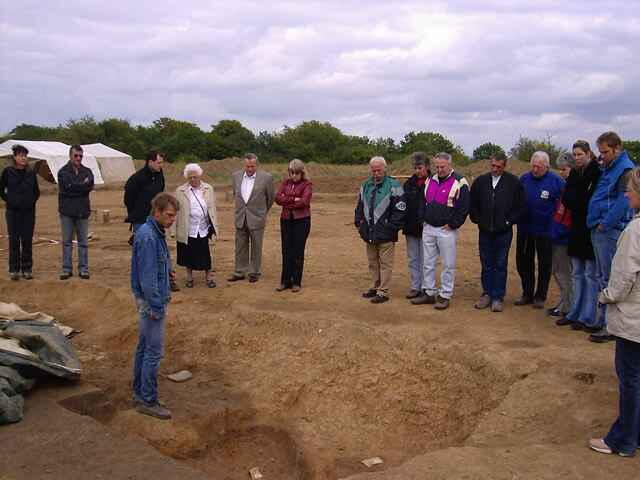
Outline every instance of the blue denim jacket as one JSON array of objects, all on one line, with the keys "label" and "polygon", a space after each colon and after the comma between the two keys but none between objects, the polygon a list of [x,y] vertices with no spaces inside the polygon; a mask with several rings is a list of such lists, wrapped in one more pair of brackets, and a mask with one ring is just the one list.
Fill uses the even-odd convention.
[{"label": "blue denim jacket", "polygon": [[622,231],[631,220],[633,212],[625,195],[626,185],[620,182],[621,177],[634,166],[626,151],[623,151],[608,167],[604,168],[593,194],[589,202],[588,211],[586,222],[589,229],[594,229],[601,223],[606,231],[613,229]]},{"label": "blue denim jacket", "polygon": [[161,318],[165,315],[166,306],[170,299],[169,275],[171,263],[164,230],[152,217],[148,217],[146,223],[139,227],[135,234],[131,264],[131,286],[133,293],[136,298],[145,300],[149,305],[154,316]]}]

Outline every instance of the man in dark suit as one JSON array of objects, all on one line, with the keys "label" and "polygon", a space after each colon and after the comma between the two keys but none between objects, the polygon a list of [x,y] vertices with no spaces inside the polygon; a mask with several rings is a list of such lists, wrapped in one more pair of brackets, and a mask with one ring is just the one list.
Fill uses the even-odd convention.
[{"label": "man in dark suit", "polygon": [[275,195],[273,180],[271,174],[257,169],[258,159],[254,153],[247,153],[244,159],[244,170],[232,173],[232,186],[235,203],[235,271],[228,279],[228,281],[236,281],[244,279],[247,274],[251,283],[256,282],[261,274],[262,244],[267,214],[274,201]]}]

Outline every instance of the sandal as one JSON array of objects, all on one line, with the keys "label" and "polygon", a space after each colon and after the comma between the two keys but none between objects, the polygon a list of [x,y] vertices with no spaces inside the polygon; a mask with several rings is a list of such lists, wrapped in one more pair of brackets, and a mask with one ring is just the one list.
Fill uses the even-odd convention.
[{"label": "sandal", "polygon": [[215,288],[216,286],[216,282],[212,279],[208,279],[210,280],[207,280],[206,284],[208,288]]},{"label": "sandal", "polygon": [[194,281],[192,278],[191,280],[187,280],[185,283],[185,286],[188,288],[193,288],[194,286]]}]

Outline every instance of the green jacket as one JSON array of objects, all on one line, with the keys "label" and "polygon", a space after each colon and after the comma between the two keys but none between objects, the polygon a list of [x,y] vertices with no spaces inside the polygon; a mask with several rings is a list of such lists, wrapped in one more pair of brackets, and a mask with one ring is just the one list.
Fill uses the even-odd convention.
[{"label": "green jacket", "polygon": [[400,182],[386,175],[381,183],[375,184],[371,178],[364,182],[360,189],[357,205],[355,211],[355,225],[364,241],[375,244],[398,241],[398,231],[403,227],[405,214],[407,207],[404,192]]}]

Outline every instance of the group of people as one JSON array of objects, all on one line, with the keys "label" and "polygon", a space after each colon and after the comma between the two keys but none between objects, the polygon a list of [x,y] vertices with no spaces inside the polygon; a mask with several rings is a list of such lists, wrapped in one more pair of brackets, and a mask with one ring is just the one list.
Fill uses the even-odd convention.
[{"label": "group of people", "polygon": [[[549,155],[539,150],[531,156],[530,171],[519,178],[506,171],[507,157],[499,154],[490,158],[490,171],[470,183],[453,169],[452,156],[442,151],[430,160],[421,151],[411,155],[414,173],[403,185],[387,174],[385,158],[377,156],[369,161],[370,177],[361,185],[353,222],[365,244],[372,284],[362,295],[373,303],[388,302],[393,268],[395,244],[402,229],[406,239],[410,284],[406,297],[415,305],[428,304],[441,311],[450,306],[455,284],[457,239],[468,215],[478,227],[482,293],[474,307],[503,312],[507,280],[508,256],[513,237],[513,225],[517,225],[516,260],[523,293],[514,305],[544,309],[552,274],[558,283],[561,302],[547,313],[558,318],[556,324],[590,332],[593,342],[616,341],[616,370],[620,380],[620,415],[605,438],[591,439],[589,447],[600,452],[631,456],[640,444],[640,289],[636,282],[640,268],[640,214],[640,176],[615,132],[606,132],[597,139],[598,158],[585,140],[576,141],[570,154],[562,155],[557,162],[560,175],[550,171]],[[164,320],[171,290],[178,289],[166,239],[168,230],[177,240],[177,264],[186,268],[186,288],[194,287],[193,271],[204,271],[206,286],[215,288],[210,243],[219,234],[214,188],[202,180],[203,171],[198,164],[188,164],[184,170],[185,183],[173,195],[164,192],[163,154],[150,151],[144,167],[131,176],[125,186],[124,201],[132,233],[131,286],[139,312],[139,338],[134,361],[133,400],[139,412],[163,419],[172,417],[157,395],[157,375],[164,344]],[[257,282],[261,275],[262,245],[267,216],[274,202],[281,206],[282,273],[277,291],[301,291],[305,246],[310,230],[312,187],[302,160],[290,161],[287,175],[276,194],[271,174],[259,169],[257,155],[246,154],[243,170],[233,173],[232,186],[235,208],[235,269],[227,281]],[[32,279],[32,241],[39,190],[36,174],[28,165],[28,149],[16,144],[12,163],[0,175],[0,195],[5,202],[10,247],[9,270],[11,279]],[[58,173],[58,207],[63,240],[61,280],[72,277],[72,240],[75,235],[78,245],[78,275],[88,280],[88,221],[90,214],[89,194],[94,188],[93,172],[82,164],[83,148],[76,144],[69,150],[69,161]],[[442,263],[439,287],[436,283],[437,261]]]},{"label": "group of people", "polygon": [[[478,177],[470,187],[466,179],[454,172],[450,154],[437,153],[430,162],[436,172],[429,171],[425,154],[418,152],[412,155],[414,174],[403,185],[387,175],[385,158],[375,157],[370,160],[370,177],[361,186],[355,211],[355,225],[366,246],[372,285],[361,295],[375,303],[388,302],[395,247],[400,229],[405,233],[411,287],[406,297],[414,304],[430,304],[440,311],[448,308],[454,291],[456,254],[458,232],[468,216],[478,226],[482,292],[474,308],[503,312],[507,281],[508,257],[513,237],[513,226],[517,224],[516,261],[523,294],[513,303],[519,307],[529,305],[537,309],[544,309],[552,274],[558,285],[561,297],[558,305],[548,310],[558,326],[570,325],[573,330],[588,332],[593,343],[616,341],[616,369],[620,382],[619,417],[605,438],[592,439],[588,445],[597,452],[632,456],[640,445],[640,286],[637,279],[640,270],[640,214],[633,215],[640,209],[640,173],[624,150],[621,138],[614,132],[604,132],[597,140],[599,158],[592,151],[588,142],[579,139],[573,146],[572,151],[557,158],[558,175],[551,171],[549,155],[541,150],[532,154],[529,171],[519,178],[506,171],[506,155],[491,156],[490,171]],[[442,263],[440,286],[436,287],[435,270],[439,258]]]},{"label": "group of people", "polygon": [[[174,234],[177,244],[177,264],[186,268],[187,277],[185,287],[194,287],[193,271],[204,271],[206,286],[215,288],[210,243],[219,233],[214,188],[202,180],[203,170],[198,164],[187,164],[184,169],[185,183],[177,188],[175,195],[163,193],[162,154],[154,151],[149,154],[145,166],[131,177],[125,186],[125,203],[128,213],[126,221],[132,224],[131,285],[139,313],[139,337],[134,361],[133,402],[139,412],[161,419],[171,418],[171,412],[158,400],[157,375],[164,345],[164,320],[171,290],[178,290],[166,240],[167,232]],[[244,170],[232,173],[232,190],[235,208],[235,268],[228,281],[235,282],[246,279],[251,283],[257,282],[261,276],[262,246],[267,215],[274,202],[281,206],[282,272],[278,292],[289,289],[293,292],[301,291],[305,246],[310,230],[312,187],[303,162],[295,158],[289,163],[288,174],[276,194],[272,176],[258,167],[258,157],[249,152],[244,159]]]},{"label": "group of people", "polygon": [[[9,241],[9,273],[11,280],[17,281],[21,278],[33,280],[33,256],[32,252],[36,213],[36,204],[40,196],[40,192],[36,172],[28,164],[28,148],[16,143],[12,148],[11,164],[4,169],[0,177],[0,197],[6,202],[6,218]],[[57,171],[58,195],[58,209],[62,238],[62,265],[60,280],[66,280],[73,276],[72,254],[74,236],[78,246],[77,271],[80,278],[90,279],[88,256],[88,226],[90,214],[90,194],[94,187],[94,179],[92,171],[82,164],[83,150],[80,145],[72,145],[69,151],[69,162]]]}]

